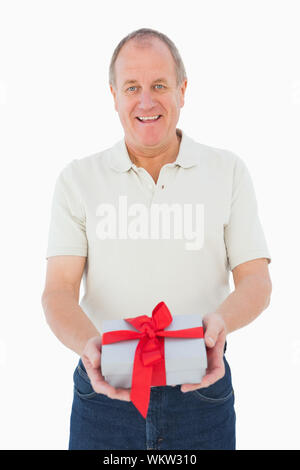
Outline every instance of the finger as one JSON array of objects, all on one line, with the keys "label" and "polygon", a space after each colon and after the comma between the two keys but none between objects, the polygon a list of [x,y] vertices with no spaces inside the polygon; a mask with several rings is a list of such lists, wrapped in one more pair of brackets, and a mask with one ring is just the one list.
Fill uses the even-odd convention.
[{"label": "finger", "polygon": [[202,384],[195,384],[185,383],[181,385],[181,391],[185,393],[185,392],[192,391],[198,388]]},{"label": "finger", "polygon": [[185,392],[192,391],[202,388],[206,388],[213,384],[223,377],[224,375],[220,370],[216,369],[215,369],[209,373],[205,376],[203,378],[200,384],[182,384],[181,389],[181,391],[185,393]]},{"label": "finger", "polygon": [[204,337],[205,343],[208,348],[210,348],[214,347],[217,340],[219,334],[219,330],[218,325],[217,325],[213,322],[208,322],[206,325],[206,327]]},{"label": "finger", "polygon": [[100,342],[90,344],[85,352],[82,357],[82,360],[86,369],[86,371],[90,379],[92,387],[95,392],[104,394],[111,398],[115,399],[115,398],[126,401],[130,401],[130,389],[116,388],[110,385],[104,378],[101,372],[101,353],[99,349],[100,345]]},{"label": "finger", "polygon": [[208,387],[220,379],[225,376],[225,371],[224,362],[210,370],[207,369],[207,374],[202,378],[201,383],[195,384],[193,384],[185,383],[181,385],[181,391],[185,392],[186,391],[191,391],[195,390],[199,388],[206,388]]},{"label": "finger", "polygon": [[131,401],[130,395],[131,389],[119,388],[115,388],[115,390],[114,394],[110,395],[110,398],[118,399],[120,400],[127,401]]},{"label": "finger", "polygon": [[[84,362],[84,360],[83,360],[86,371],[89,378],[93,385],[98,387],[106,383],[104,378],[99,367],[94,367],[88,364],[88,362]],[[99,390],[94,390],[97,391]]]},{"label": "finger", "polygon": [[90,368],[87,370],[93,389],[98,393],[102,393],[110,397],[112,397],[117,394],[116,393],[116,388],[111,385],[106,381],[101,373],[99,368]]},{"label": "finger", "polygon": [[101,341],[100,337],[93,342],[89,342],[82,356],[82,361],[85,367],[87,373],[90,378],[95,381],[103,381],[104,379],[101,372]]},{"label": "finger", "polygon": [[99,368],[101,364],[101,352],[102,348],[100,335],[99,338],[95,339],[91,342],[88,343],[86,348],[82,356],[82,359],[85,366],[87,363],[87,367],[92,367],[96,368],[97,367]]},{"label": "finger", "polygon": [[114,399],[118,399],[124,401],[131,401],[130,395],[131,389],[119,388],[114,387],[104,381],[101,385],[96,386],[97,390],[98,388],[98,393],[106,394],[109,398]]},{"label": "finger", "polygon": [[225,373],[225,369],[221,366],[215,368],[210,371],[204,376],[202,380],[199,388],[204,388],[208,387],[217,381],[224,377]]},{"label": "finger", "polygon": [[109,384],[104,380],[102,382],[98,382],[94,384],[94,389],[97,393],[101,393],[106,395],[110,398],[113,399],[117,399],[125,401],[131,401],[130,395],[131,389],[119,388],[114,387]]},{"label": "finger", "polygon": [[95,392],[104,394],[113,399],[117,398],[118,399],[126,401],[130,401],[130,389],[116,388],[111,385],[105,380],[100,371],[100,369],[90,368],[88,374],[91,381],[91,384]]},{"label": "finger", "polygon": [[217,351],[221,361],[223,362],[224,348],[226,339],[226,335],[224,330],[222,330],[219,334],[216,342],[215,347]]},{"label": "finger", "polygon": [[101,372],[101,352],[100,350],[101,346],[99,342],[88,344],[86,349],[82,357],[82,361],[85,367],[88,376],[91,382],[93,389],[98,393],[111,394],[115,392],[115,388],[106,382]]},{"label": "finger", "polygon": [[208,366],[206,372],[210,372],[216,368],[222,368],[222,370],[225,370],[225,367],[223,357],[223,353],[225,341],[223,333],[220,333],[220,334],[214,347],[207,350],[207,358]]},{"label": "finger", "polygon": [[223,334],[224,326],[220,318],[216,315],[210,315],[203,319],[203,321],[205,329],[205,331],[204,337],[205,343],[208,348],[213,348],[219,340],[220,336],[224,337],[223,336]]}]

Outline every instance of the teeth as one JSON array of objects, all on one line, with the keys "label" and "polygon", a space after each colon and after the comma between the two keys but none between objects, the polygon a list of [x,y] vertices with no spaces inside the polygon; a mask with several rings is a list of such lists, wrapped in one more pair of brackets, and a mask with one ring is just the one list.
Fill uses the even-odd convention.
[{"label": "teeth", "polygon": [[158,119],[159,115],[151,117],[139,117],[140,120],[153,120]]}]

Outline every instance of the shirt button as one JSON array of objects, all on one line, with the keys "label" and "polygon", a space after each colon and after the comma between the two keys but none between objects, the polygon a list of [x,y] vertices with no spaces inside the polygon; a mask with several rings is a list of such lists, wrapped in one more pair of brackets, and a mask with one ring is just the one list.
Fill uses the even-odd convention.
[{"label": "shirt button", "polygon": [[164,189],[165,186],[163,185],[162,184],[161,189]]}]

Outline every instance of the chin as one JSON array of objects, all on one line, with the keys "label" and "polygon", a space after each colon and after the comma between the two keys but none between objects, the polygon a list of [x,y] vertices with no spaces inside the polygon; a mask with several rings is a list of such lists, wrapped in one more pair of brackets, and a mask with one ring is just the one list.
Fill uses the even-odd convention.
[{"label": "chin", "polygon": [[143,138],[139,139],[141,144],[141,145],[146,146],[156,146],[160,144],[162,140],[161,138],[156,138],[152,137],[154,138]]},{"label": "chin", "polygon": [[141,145],[148,146],[155,146],[159,145],[163,141],[165,137],[163,133],[161,132],[157,133],[152,133],[154,134],[148,133],[148,136],[147,133],[141,134],[143,133],[136,133],[136,138],[140,143]]}]

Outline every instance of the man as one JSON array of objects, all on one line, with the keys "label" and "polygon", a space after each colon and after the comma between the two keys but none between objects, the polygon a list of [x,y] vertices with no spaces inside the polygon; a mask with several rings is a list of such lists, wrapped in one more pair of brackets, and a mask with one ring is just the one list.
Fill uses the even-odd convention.
[{"label": "man", "polygon": [[[271,260],[258,215],[255,195],[250,175],[243,161],[231,152],[197,143],[176,126],[184,100],[187,83],[186,73],[178,51],[170,39],[155,30],[141,29],[130,34],[119,43],[112,57],[110,68],[110,88],[124,132],[124,139],[105,151],[71,162],[61,172],[56,182],[49,233],[47,277],[42,302],[48,324],[60,341],[81,356],[74,373],[74,397],[71,416],[69,449],[235,449],[235,421],[234,396],[229,365],[224,355],[227,335],[251,322],[270,304],[271,282],[267,266]],[[209,366],[201,383],[152,387],[148,414],[145,420],[130,401],[130,390],[115,388],[106,382],[101,374],[101,325],[103,320],[133,317],[144,314],[150,316],[155,305],[163,299],[173,314],[202,313]],[[196,244],[190,241],[191,237],[166,235],[156,237],[145,230],[147,218],[141,218],[138,225],[131,218],[142,205],[144,214],[166,204],[180,208],[189,206],[197,211]],[[229,270],[233,273],[235,289],[229,293]],[[79,288],[83,276],[85,292],[79,306]],[[150,219],[156,231],[160,219]]]}]

